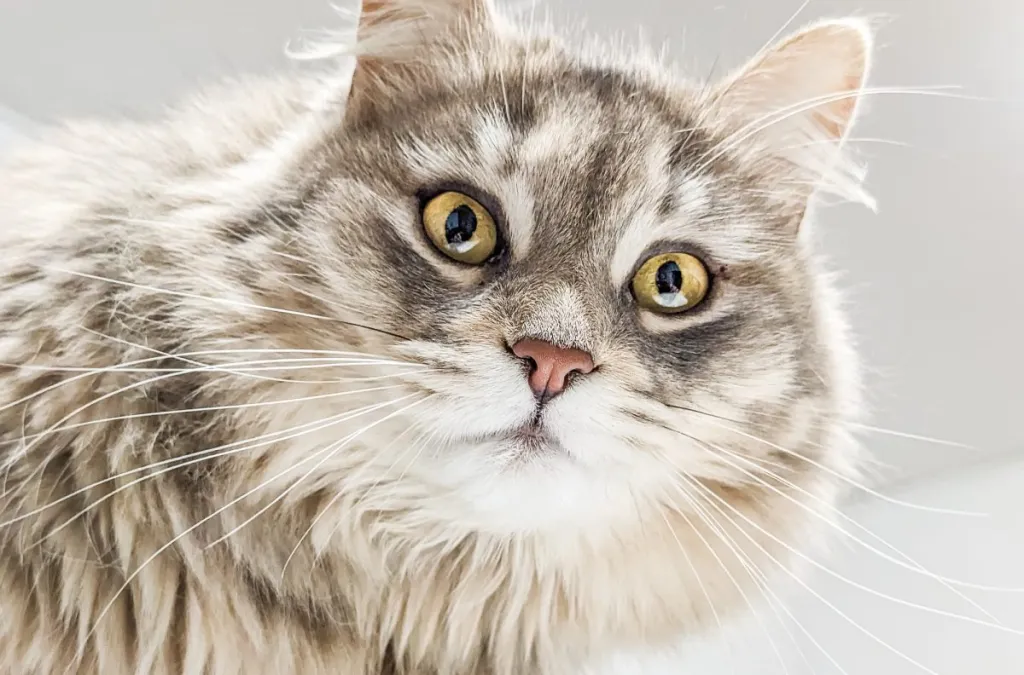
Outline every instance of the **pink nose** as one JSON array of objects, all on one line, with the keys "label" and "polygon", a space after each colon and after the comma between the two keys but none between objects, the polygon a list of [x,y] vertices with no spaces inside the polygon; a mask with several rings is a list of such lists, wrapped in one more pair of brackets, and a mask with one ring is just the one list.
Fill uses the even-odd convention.
[{"label": "pink nose", "polygon": [[529,338],[521,340],[511,347],[513,352],[517,357],[532,362],[529,378],[530,387],[537,396],[543,399],[550,398],[564,391],[569,375],[574,372],[586,375],[595,369],[592,357],[589,353],[575,348],[564,348],[545,341]]}]

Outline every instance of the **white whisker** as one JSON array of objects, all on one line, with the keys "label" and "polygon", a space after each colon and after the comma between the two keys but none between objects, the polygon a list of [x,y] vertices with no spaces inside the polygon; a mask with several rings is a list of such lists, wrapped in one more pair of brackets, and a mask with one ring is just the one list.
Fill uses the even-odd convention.
[{"label": "white whisker", "polygon": [[[716,550],[689,518],[682,509],[673,509],[673,512],[681,516],[691,531],[695,533],[717,562],[749,608],[752,615],[764,634],[784,671],[788,674],[788,668],[782,655],[770,632],[743,587],[736,579]],[[718,534],[720,539],[737,559],[757,586],[756,577],[745,563],[742,557],[726,538],[720,534],[714,524],[698,511],[697,516],[708,525],[712,532]],[[695,500],[687,491],[680,489],[680,493],[690,505],[695,505]],[[666,525],[671,529],[666,519]],[[662,512],[661,517],[665,518]]]},{"label": "white whisker", "polygon": [[[179,415],[270,407],[298,403],[337,398],[400,388],[405,385],[400,384],[354,390],[347,390],[314,395],[249,403],[198,407],[181,409],[161,410],[143,413],[136,413],[109,417],[66,425],[53,430],[54,433],[114,422],[121,421]],[[20,439],[8,441],[0,441],[0,445],[17,443],[40,436],[44,432],[25,436]]]},{"label": "white whisker", "polygon": [[[940,675],[938,673],[910,657],[880,638],[843,612],[819,593],[813,589],[796,574],[789,570],[787,566],[776,559],[719,506],[708,499],[707,503],[711,505],[762,553],[784,573],[860,632],[887,650],[916,667],[931,675]],[[708,496],[719,502],[761,532],[767,534],[761,527],[749,519],[738,510],[711,490],[698,482],[694,481],[690,483],[701,490]]]},{"label": "white whisker", "polygon": [[[273,477],[262,482],[195,523],[163,545],[147,558],[128,576],[120,587],[99,613],[94,621],[91,629],[85,637],[85,641],[89,640],[95,632],[101,621],[113,606],[117,599],[131,584],[148,564],[183,538],[236,504],[248,498],[284,475],[330,451],[331,446],[328,447],[301,460]],[[382,406],[399,402],[404,399],[400,399],[380,405]]]},{"label": "white whisker", "polygon": [[[198,368],[174,372],[166,373],[139,381],[102,395],[78,407],[38,434],[28,443],[23,442],[28,439],[23,435],[22,440],[22,446],[6,460],[7,470],[5,476],[3,492],[0,496],[7,496],[6,484],[10,469],[19,461],[23,460],[33,448],[45,437],[50,435],[72,418],[98,404],[132,390],[161,381],[187,374],[198,372],[224,370],[219,366],[205,366]],[[53,452],[29,475],[30,479],[46,467],[53,456]]]},{"label": "white whisker", "polygon": [[[154,363],[169,359],[183,360],[201,368],[209,368],[213,365],[192,360],[191,357],[219,355],[241,353],[246,354],[283,353],[308,353],[368,356],[357,352],[333,352],[326,350],[278,349],[227,349],[205,350],[177,353],[162,352],[153,348],[126,342],[129,346],[135,346],[157,354],[156,356],[88,369],[80,374],[43,388],[31,394],[0,406],[0,412],[28,402],[60,387],[86,378],[92,375],[108,373],[124,372],[126,368],[148,363]],[[395,365],[410,366],[418,366],[423,364],[396,360]],[[26,368],[26,364],[3,364],[11,367]],[[97,333],[97,334],[110,339],[121,341],[116,338]]]},{"label": "white whisker", "polygon": [[[664,522],[666,527],[677,544],[688,566],[692,572],[709,607],[715,620],[717,626],[721,630],[723,626],[722,622],[714,603],[711,599],[710,595],[692,560],[668,520],[664,513],[659,510],[658,512]],[[690,528],[696,532],[696,530],[686,516],[680,513]],[[708,545],[709,550],[714,550]]]},{"label": "white whisker", "polygon": [[[299,550],[303,542],[312,532],[315,528],[318,522],[323,518],[344,494],[340,489],[318,513],[312,520],[309,526],[299,538],[296,544],[287,557],[282,567],[279,579],[283,580],[287,569],[290,563]],[[383,448],[377,453],[375,459],[386,452],[397,442],[407,434],[414,426],[410,425],[394,438]],[[355,484],[357,478],[361,477],[361,473],[356,473],[350,480],[351,484]],[[364,471],[371,465],[373,460],[360,469]]]},{"label": "white whisker", "polygon": [[119,279],[61,268],[41,266],[41,268],[51,272],[62,273],[112,284],[176,297],[181,297],[247,309],[256,309],[286,315],[334,322],[379,333],[406,340],[406,337],[387,330],[343,319],[294,310],[272,307],[225,298],[219,298],[181,291],[166,289]]},{"label": "white whisker", "polygon": [[49,272],[61,273],[111,284],[172,296],[206,301],[218,304],[248,309],[256,309],[288,315],[319,320],[340,321],[336,318],[293,310],[270,307],[257,304],[223,298],[216,298],[188,292],[161,288],[144,284],[140,284],[119,279],[61,268],[51,267],[40,267]]},{"label": "white whisker", "polygon": [[[797,485],[771,472],[765,472],[770,476],[781,483],[803,494],[813,501],[822,505],[845,522],[851,523],[907,560],[910,564],[892,557],[840,527],[829,518],[816,511],[807,504],[780,490],[755,474],[728,460],[724,460],[734,468],[753,478],[759,484],[809,513],[865,549],[898,566],[938,582],[951,592],[986,616],[998,625],[1002,625],[998,619],[982,606],[954,586],[959,586],[980,590],[996,590],[1004,592],[1024,592],[1024,589],[995,589],[943,577],[928,570],[882,538],[858,523],[833,505],[819,498]],[[733,456],[742,461],[748,461],[723,448],[709,444],[711,448]]]},{"label": "white whisker", "polygon": [[811,2],[811,0],[804,0],[796,10],[771,37],[755,54],[755,59],[769,52],[785,32],[790,28]]},{"label": "white whisker", "polygon": [[779,608],[785,613],[818,650],[830,660],[843,675],[848,675],[845,671],[795,617],[785,604],[772,589],[770,581],[754,562],[752,558],[741,549],[734,539],[718,524],[710,513],[697,500],[678,485],[674,486],[687,503],[696,510],[697,514],[730,550],[734,554],[761,592],[769,607],[778,619],[780,624],[792,642],[798,653],[810,672],[812,669],[806,655],[779,612]]},{"label": "white whisker", "polygon": [[[765,471],[770,477],[789,487],[802,493],[809,498],[827,508],[842,520],[852,525],[902,557],[907,563],[890,556],[844,530],[839,531],[867,550],[904,569],[921,574],[942,584],[961,587],[979,591],[1005,593],[1024,593],[1024,588],[1002,587],[972,583],[940,575],[925,568],[887,541],[846,514],[840,509],[816,496],[792,482],[774,473]],[[807,505],[779,490],[754,474],[750,474],[761,484],[831,524],[831,521],[814,511]],[[971,599],[953,588],[948,589],[995,620],[985,609],[979,606]],[[745,458],[724,448],[709,444],[711,448],[728,454],[742,461],[750,461]],[[737,469],[749,473],[740,467],[733,465]]]},{"label": "white whisker", "polygon": [[977,97],[952,94],[945,90],[959,88],[939,86],[930,88],[884,87],[866,87],[842,91],[809,98],[802,101],[779,108],[742,126],[709,151],[707,158],[699,158],[700,163],[694,171],[698,175],[706,171],[718,159],[739,146],[745,141],[775,125],[801,114],[829,104],[866,96],[885,95],[889,94],[931,96],[967,100],[984,100]]},{"label": "white whisker", "polygon": [[[710,489],[703,486],[699,486],[709,495],[725,506],[750,526],[794,555],[829,576],[845,584],[879,598],[904,606],[928,613],[969,623],[1015,635],[1024,636],[1024,632],[1004,626],[905,600],[881,592],[847,578],[815,560],[779,538],[748,517]],[[913,664],[929,672],[931,671],[885,643],[872,634],[868,635],[908,660]],[[766,551],[748,534],[740,528],[738,529],[767,555]],[[786,569],[787,574],[793,574]]]},{"label": "white whisker", "polygon": [[951,515],[969,517],[987,517],[987,514],[937,507],[933,507],[907,502],[894,497],[887,496],[867,486],[861,484],[840,472],[836,470],[799,453],[727,425],[717,423],[714,416],[704,414],[699,411],[693,410],[689,411],[702,415],[706,422],[710,423],[754,441],[762,443],[788,455],[795,457],[823,471],[849,485],[887,503],[915,510],[946,515]]},{"label": "white whisker", "polygon": [[[310,457],[316,457],[327,451],[327,455],[316,464],[294,483],[284,490],[281,494],[242,523],[208,545],[207,549],[225,541],[242,529],[283,499],[299,484],[338,452],[358,437],[370,429],[400,414],[425,401],[426,397],[387,415],[381,419],[367,425],[358,431],[353,433],[315,453]],[[377,406],[379,408],[406,400],[416,394],[411,394]],[[275,480],[296,467],[292,466],[271,480]],[[308,458],[299,462],[298,466],[306,462]],[[269,484],[266,480],[263,485]]]},{"label": "white whisker", "polygon": [[[300,437],[306,434],[322,430],[351,419],[353,415],[358,415],[373,407],[372,405],[292,427],[260,435],[254,438],[242,440],[180,456],[154,462],[141,467],[134,468],[94,482],[76,490],[54,501],[8,521],[0,522],[0,528],[8,526],[34,516],[95,488],[116,480],[159,467],[166,467],[151,476],[147,475],[144,479],[205,461],[235,455],[249,450]],[[135,481],[118,489],[123,489],[142,481]],[[293,433],[301,429],[305,429],[300,433]]]},{"label": "white whisker", "polygon": [[931,437],[907,432],[902,432],[864,424],[854,423],[850,425],[863,431],[880,434],[911,440],[935,444],[941,446],[977,451],[979,448],[968,444]]}]

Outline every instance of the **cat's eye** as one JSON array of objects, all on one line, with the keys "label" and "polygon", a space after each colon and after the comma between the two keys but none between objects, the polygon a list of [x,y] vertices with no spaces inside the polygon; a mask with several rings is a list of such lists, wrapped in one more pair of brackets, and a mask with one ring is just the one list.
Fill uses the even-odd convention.
[{"label": "cat's eye", "polygon": [[423,208],[422,217],[424,228],[431,241],[442,253],[456,261],[476,265],[486,262],[496,251],[498,244],[498,231],[494,218],[479,202],[460,192],[449,191],[440,194],[429,200]]},{"label": "cat's eye", "polygon": [[694,307],[703,300],[709,289],[709,276],[706,268],[700,260],[694,256],[686,253],[669,253],[654,256],[647,260],[636,273],[632,281],[633,293],[638,303],[645,309],[662,314],[673,314],[686,311]]}]

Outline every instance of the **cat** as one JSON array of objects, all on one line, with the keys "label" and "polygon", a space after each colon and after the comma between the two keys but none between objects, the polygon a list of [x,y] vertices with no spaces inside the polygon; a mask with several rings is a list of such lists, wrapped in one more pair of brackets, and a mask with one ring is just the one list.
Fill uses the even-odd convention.
[{"label": "cat", "polygon": [[644,53],[572,46],[545,27],[518,21],[486,0],[377,0],[363,2],[356,39],[327,55],[323,72],[231,82],[203,92],[156,122],[75,122],[39,135],[0,162],[0,671],[7,674],[198,675],[489,675],[686,672],[678,647],[744,611],[768,576],[794,574],[795,551],[811,544],[859,465],[850,430],[860,407],[856,356],[833,285],[814,249],[809,215],[820,193],[864,201],[861,169],[845,147],[869,70],[871,27],[856,18],[815,23],[762,50],[748,64],[714,83],[693,83]]}]

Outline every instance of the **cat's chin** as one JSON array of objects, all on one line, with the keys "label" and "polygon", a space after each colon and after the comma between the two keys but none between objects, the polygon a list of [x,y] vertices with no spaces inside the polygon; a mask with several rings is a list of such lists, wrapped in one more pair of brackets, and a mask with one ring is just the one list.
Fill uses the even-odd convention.
[{"label": "cat's chin", "polygon": [[500,435],[499,441],[510,449],[513,457],[524,462],[555,454],[561,455],[568,459],[569,455],[560,442],[541,425],[533,421]]},{"label": "cat's chin", "polygon": [[443,455],[435,455],[426,468],[434,482],[447,486],[441,518],[454,521],[459,527],[501,536],[531,534],[552,535],[559,541],[574,540],[576,535],[598,536],[608,531],[609,524],[635,512],[635,499],[629,478],[621,473],[611,476],[581,458],[578,452],[541,428],[518,427],[484,438],[454,444]]},{"label": "cat's chin", "polygon": [[559,541],[574,540],[578,534],[587,537],[600,536],[608,530],[610,524],[635,510],[635,502],[625,483],[610,484],[604,481],[598,481],[566,452],[558,447],[513,446],[510,452],[517,453],[517,458],[504,464],[497,474],[471,485],[459,486],[459,502],[463,505],[456,517],[460,525],[470,529],[502,536],[531,534],[552,535]]}]

